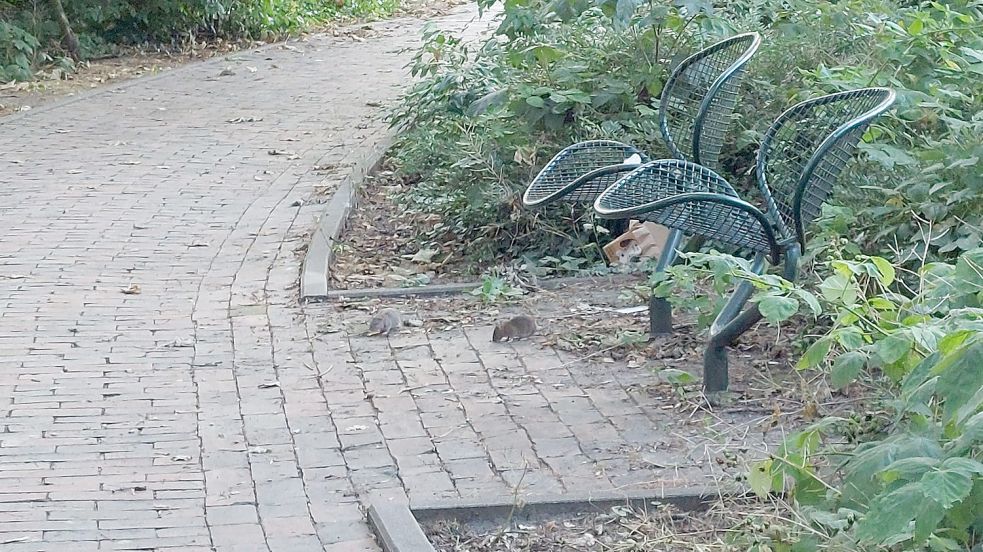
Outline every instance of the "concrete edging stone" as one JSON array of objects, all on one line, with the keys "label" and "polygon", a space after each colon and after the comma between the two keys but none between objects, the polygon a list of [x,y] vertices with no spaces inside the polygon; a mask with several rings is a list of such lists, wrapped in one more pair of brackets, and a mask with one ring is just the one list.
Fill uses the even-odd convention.
[{"label": "concrete edging stone", "polygon": [[302,267],[300,287],[301,301],[323,300],[329,296],[330,264],[333,257],[333,244],[347,225],[349,216],[355,204],[357,190],[368,174],[377,168],[391,144],[395,134],[387,129],[379,132],[369,138],[354,163],[350,172],[345,176],[322,212],[307,249]]}]

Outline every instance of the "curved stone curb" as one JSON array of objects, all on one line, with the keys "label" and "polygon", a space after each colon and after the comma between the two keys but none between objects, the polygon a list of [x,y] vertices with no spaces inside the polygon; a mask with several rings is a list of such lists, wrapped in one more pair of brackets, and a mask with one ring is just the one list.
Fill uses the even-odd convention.
[{"label": "curved stone curb", "polygon": [[355,203],[357,190],[368,174],[378,166],[392,142],[393,135],[391,131],[385,130],[369,138],[358,151],[358,158],[354,161],[351,171],[344,177],[320,216],[306,252],[302,270],[300,288],[302,301],[324,300],[329,294],[330,265],[333,255],[333,244],[347,224],[350,213]]},{"label": "curved stone curb", "polygon": [[370,522],[385,552],[431,552],[435,550],[423,532],[420,523],[444,519],[453,519],[467,523],[490,522],[507,519],[518,520],[540,517],[548,517],[592,511],[602,512],[616,506],[628,505],[640,509],[646,509],[654,503],[668,504],[687,511],[702,511],[721,496],[720,490],[708,488],[691,488],[666,490],[658,492],[597,492],[584,495],[561,495],[540,497],[533,501],[513,502],[489,502],[478,500],[445,500],[411,506],[374,500],[369,507]]}]

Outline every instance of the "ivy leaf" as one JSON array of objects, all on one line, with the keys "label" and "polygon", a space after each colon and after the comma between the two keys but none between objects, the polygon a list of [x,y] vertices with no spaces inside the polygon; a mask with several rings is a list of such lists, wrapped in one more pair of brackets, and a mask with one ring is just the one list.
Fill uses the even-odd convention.
[{"label": "ivy leaf", "polygon": [[892,437],[885,441],[874,443],[865,443],[857,448],[854,456],[846,464],[846,477],[843,485],[844,499],[850,501],[865,501],[881,492],[883,488],[883,479],[879,476],[890,465],[900,459],[914,457],[926,457],[941,458],[944,454],[937,440],[905,433]]},{"label": "ivy leaf", "polygon": [[939,522],[946,516],[947,511],[946,509],[935,507],[937,508],[931,508],[921,512],[914,520],[914,539],[916,543],[922,542],[929,538],[938,526]]},{"label": "ivy leaf", "polygon": [[983,442],[983,412],[979,412],[967,420],[958,438],[949,445],[948,452],[951,455],[960,455],[964,454],[979,442]]},{"label": "ivy leaf", "polygon": [[556,48],[546,45],[539,45],[531,49],[538,62],[545,66],[562,58],[564,54]]},{"label": "ivy leaf", "polygon": [[938,503],[946,510],[969,495],[973,485],[972,477],[961,470],[945,469],[931,471],[925,474],[920,481],[925,496]]},{"label": "ivy leaf", "polygon": [[944,336],[938,343],[938,350],[942,355],[947,355],[962,345],[967,339],[973,335],[972,330],[960,330]]},{"label": "ivy leaf", "polygon": [[667,382],[674,386],[687,385],[696,382],[696,377],[688,372],[681,370],[668,368],[659,371],[660,376]]},{"label": "ivy leaf", "polygon": [[857,350],[865,345],[864,332],[858,326],[848,326],[837,330],[834,336],[837,342],[846,350]]},{"label": "ivy leaf", "polygon": [[931,500],[927,500],[922,491],[921,486],[917,483],[911,483],[884,495],[877,497],[872,503],[865,518],[858,525],[858,537],[862,540],[880,545],[890,538],[892,539],[908,535],[908,527],[911,521],[932,508],[941,509],[940,505]]},{"label": "ivy leaf", "polygon": [[974,459],[966,457],[950,457],[943,461],[941,467],[948,470],[956,471],[970,477],[979,476],[983,476],[983,463]]},{"label": "ivy leaf", "polygon": [[[983,479],[977,479],[973,490],[967,498],[957,504],[946,513],[947,524],[947,528],[953,528],[955,533],[960,533],[968,530],[975,525],[979,527],[981,511],[983,513]],[[964,550],[964,548],[951,547],[947,550]],[[942,547],[935,550],[945,550]]]},{"label": "ivy leaf", "polygon": [[800,289],[792,289],[793,293],[808,305],[814,316],[819,316],[822,312],[822,308],[818,300],[815,295],[807,291]]},{"label": "ivy leaf", "polygon": [[760,312],[768,321],[776,324],[788,319],[798,311],[799,303],[795,298],[775,295],[768,295],[758,299],[758,307]]},{"label": "ivy leaf", "polygon": [[854,382],[862,370],[867,360],[866,355],[858,351],[849,351],[837,357],[833,364],[830,376],[830,382],[833,387],[837,389],[841,389]]},{"label": "ivy leaf", "polygon": [[774,486],[775,478],[772,473],[773,460],[769,459],[752,464],[748,476],[748,483],[752,490],[760,497],[766,497],[774,490],[781,490]]},{"label": "ivy leaf", "polygon": [[920,19],[914,19],[908,27],[908,33],[913,36],[920,34],[924,27],[924,22]]},{"label": "ivy leaf", "polygon": [[946,397],[943,415],[946,422],[950,421],[954,415],[978,395],[978,391],[983,387],[983,339],[976,339],[958,348],[949,354],[944,356],[937,365],[933,368],[932,372],[939,375],[936,391],[939,396]]},{"label": "ivy leaf", "polygon": [[832,344],[832,338],[825,336],[813,343],[805,352],[796,365],[796,370],[804,370],[817,366],[825,359],[829,352]]},{"label": "ivy leaf", "polygon": [[977,290],[983,283],[983,248],[978,248],[962,253],[957,261],[954,275],[957,279],[961,280],[960,285],[971,290],[974,286]]},{"label": "ivy leaf", "polygon": [[889,484],[895,481],[900,480],[905,483],[915,481],[920,479],[929,471],[937,468],[941,463],[941,459],[930,456],[916,456],[912,457],[903,458],[892,463],[882,470],[879,475],[882,481]]},{"label": "ivy leaf", "polygon": [[896,273],[894,268],[888,261],[881,257],[874,256],[870,258],[871,262],[875,265],[879,274],[878,280],[884,287],[888,287],[895,281]]},{"label": "ivy leaf", "polygon": [[[916,393],[920,395],[925,392],[919,391],[927,386],[926,385],[937,380],[937,376],[932,376],[932,369],[938,362],[940,355],[936,352],[923,359],[904,379],[902,385],[902,396],[909,401],[914,397]],[[930,394],[934,394],[934,385],[930,385],[932,390]]]},{"label": "ivy leaf", "polygon": [[828,302],[849,305],[855,304],[858,296],[858,291],[855,282],[850,278],[841,274],[834,274],[820,283],[819,288],[823,296]]},{"label": "ivy leaf", "polygon": [[912,347],[913,343],[909,337],[900,333],[895,333],[876,343],[874,347],[874,351],[878,358],[886,365],[894,364],[908,354]]},{"label": "ivy leaf", "polygon": [[893,302],[886,298],[882,296],[876,296],[868,299],[868,304],[873,308],[882,311],[892,311],[897,310],[897,306]]},{"label": "ivy leaf", "polygon": [[711,0],[674,0],[673,5],[686,11],[687,15],[694,16],[701,12],[703,12],[709,15],[713,13],[713,4]]}]

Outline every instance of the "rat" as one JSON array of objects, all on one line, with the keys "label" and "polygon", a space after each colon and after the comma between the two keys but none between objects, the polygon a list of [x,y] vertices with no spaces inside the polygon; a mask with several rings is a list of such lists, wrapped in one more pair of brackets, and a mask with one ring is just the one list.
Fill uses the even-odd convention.
[{"label": "rat", "polygon": [[390,308],[384,308],[377,312],[372,318],[369,324],[369,335],[389,335],[399,330],[403,323],[402,317],[396,309]]},{"label": "rat", "polygon": [[518,315],[507,321],[501,322],[496,325],[493,332],[492,341],[497,342],[505,340],[516,340],[526,338],[532,336],[537,330],[535,321],[532,317],[525,315]]}]

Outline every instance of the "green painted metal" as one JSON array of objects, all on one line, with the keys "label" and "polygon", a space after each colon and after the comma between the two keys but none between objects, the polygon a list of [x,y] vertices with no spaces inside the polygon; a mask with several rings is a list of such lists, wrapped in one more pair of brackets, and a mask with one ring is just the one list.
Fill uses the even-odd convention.
[{"label": "green painted metal", "polygon": [[[806,244],[805,228],[819,213],[868,126],[894,103],[896,93],[886,88],[866,88],[819,97],[796,104],[777,118],[764,137],[756,162],[757,182],[767,208],[763,211],[739,198],[731,185],[711,169],[681,160],[663,160],[646,163],[623,177],[599,195],[595,201],[595,209],[601,218],[633,217],[657,222],[677,231],[756,252],[755,271],[761,273],[765,254],[773,266],[784,262],[784,274],[787,280],[795,280],[800,255]],[[753,289],[746,281],[732,295],[711,328],[711,335],[704,361],[706,391],[726,390],[728,380],[726,347],[762,318],[756,304],[744,309]],[[650,309],[651,315],[668,316],[663,309]]]},{"label": "green painted metal", "polygon": [[[745,66],[760,45],[760,36],[756,33],[744,33],[719,42],[684,59],[670,74],[660,100],[659,127],[664,140],[674,158],[693,160],[712,167],[716,167],[733,110],[736,105]],[[605,189],[618,179],[610,177],[621,170],[603,171],[599,169],[623,166],[626,160],[637,154],[640,163],[649,162],[649,156],[631,145],[609,140],[593,140],[570,145],[553,157],[534,179],[523,195],[523,204],[530,207],[543,205],[558,200],[589,204]]]}]

